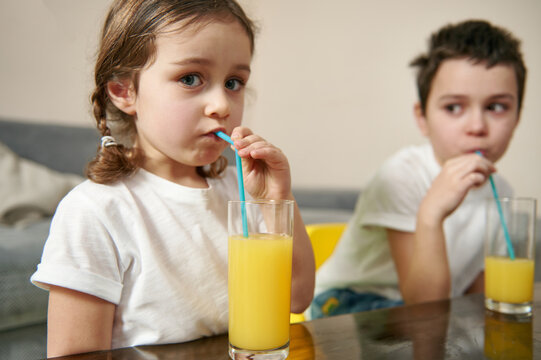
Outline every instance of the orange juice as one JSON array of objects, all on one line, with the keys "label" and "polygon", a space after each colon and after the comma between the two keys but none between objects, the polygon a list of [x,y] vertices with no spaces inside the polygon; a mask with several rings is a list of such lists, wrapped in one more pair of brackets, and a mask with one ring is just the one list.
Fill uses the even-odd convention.
[{"label": "orange juice", "polygon": [[533,298],[534,268],[534,261],[526,258],[516,258],[513,260],[507,257],[501,257],[489,256],[485,258],[485,297],[496,301],[506,303],[522,303],[531,302]]},{"label": "orange juice", "polygon": [[238,348],[254,350],[264,350],[275,349],[287,344],[289,337],[289,328],[291,285],[292,237],[273,234],[250,234],[249,239],[241,236],[233,236],[229,238],[229,343]]}]

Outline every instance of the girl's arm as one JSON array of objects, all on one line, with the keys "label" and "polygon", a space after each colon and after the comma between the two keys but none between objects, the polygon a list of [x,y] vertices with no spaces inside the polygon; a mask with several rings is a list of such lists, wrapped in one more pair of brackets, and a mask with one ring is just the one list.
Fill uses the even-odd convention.
[{"label": "girl's arm", "polygon": [[295,201],[294,220],[292,277],[291,312],[296,313],[302,313],[310,304],[314,295],[315,279],[315,261],[312,246],[299,210],[297,203]]},{"label": "girl's arm", "polygon": [[420,205],[418,210],[415,234],[388,229],[387,231],[390,248],[399,280],[399,285],[402,296],[406,303],[414,303],[447,298],[450,296],[451,278],[446,249],[446,244],[443,226],[445,220],[461,203],[471,188],[482,185],[495,170],[491,162],[482,157],[475,154],[467,154],[451,159],[444,164],[440,173],[435,179]]},{"label": "girl's arm", "polygon": [[111,349],[112,328],[115,310],[115,304],[109,302],[91,295],[61,287],[51,286],[49,293],[48,318],[47,353],[47,357],[53,357],[86,352]]},{"label": "girl's arm", "polygon": [[[286,157],[279,149],[253,133],[249,129],[240,127],[234,129],[231,136],[242,160],[245,184],[245,188],[255,199],[294,200],[291,190],[291,180],[289,164]],[[291,303],[291,312],[302,313],[309,305],[313,297],[315,282],[315,262],[311,242],[305,230],[305,226],[296,203],[295,204],[293,244],[292,284]]]}]

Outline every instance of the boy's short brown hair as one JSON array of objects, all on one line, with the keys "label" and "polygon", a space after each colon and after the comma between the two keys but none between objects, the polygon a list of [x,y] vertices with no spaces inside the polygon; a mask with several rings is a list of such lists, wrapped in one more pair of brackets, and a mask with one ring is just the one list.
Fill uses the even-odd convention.
[{"label": "boy's short brown hair", "polygon": [[417,57],[409,64],[413,67],[418,67],[416,80],[419,99],[423,113],[425,110],[433,79],[443,61],[451,59],[465,58],[476,63],[486,63],[487,68],[502,64],[512,66],[515,72],[517,83],[518,92],[517,96],[519,113],[521,108],[523,98],[527,71],[520,50],[520,41],[513,36],[510,32],[502,28],[494,26],[487,21],[479,20],[470,20],[452,25],[447,25],[431,35],[428,52]]}]

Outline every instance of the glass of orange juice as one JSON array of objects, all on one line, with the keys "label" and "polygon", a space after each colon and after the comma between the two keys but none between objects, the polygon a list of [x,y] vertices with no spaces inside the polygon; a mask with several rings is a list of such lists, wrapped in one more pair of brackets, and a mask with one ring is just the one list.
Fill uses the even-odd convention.
[{"label": "glass of orange juice", "polygon": [[487,309],[506,314],[531,315],[532,310],[534,275],[534,255],[536,208],[536,200],[532,198],[500,198],[499,200],[491,199],[487,200],[487,228],[485,242],[485,305]]},{"label": "glass of orange juice", "polygon": [[289,200],[278,200],[274,201],[228,201],[229,261],[228,269],[229,315],[229,354],[232,359],[286,359],[289,353],[289,346],[292,252],[293,220],[294,202]]}]

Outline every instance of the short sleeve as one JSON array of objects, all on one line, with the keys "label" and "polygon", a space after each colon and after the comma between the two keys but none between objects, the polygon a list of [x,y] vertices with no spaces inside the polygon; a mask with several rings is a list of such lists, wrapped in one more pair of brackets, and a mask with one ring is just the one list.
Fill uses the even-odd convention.
[{"label": "short sleeve", "polygon": [[41,262],[31,278],[32,283],[45,289],[52,285],[63,287],[86,293],[103,299],[118,305],[122,288],[122,268],[117,244],[112,239],[110,228],[103,213],[94,202],[77,188],[71,192],[60,202],[52,222],[48,239],[45,244]]},{"label": "short sleeve", "polygon": [[431,183],[432,179],[430,172],[424,167],[420,159],[404,156],[404,153],[400,153],[384,163],[363,192],[359,207],[359,223],[363,226],[378,226],[408,232],[415,232],[416,216],[419,206]]}]

